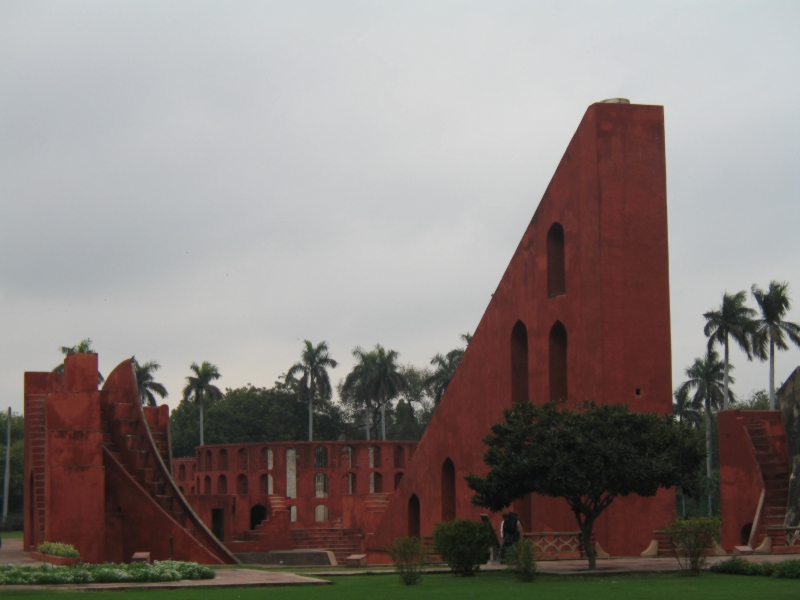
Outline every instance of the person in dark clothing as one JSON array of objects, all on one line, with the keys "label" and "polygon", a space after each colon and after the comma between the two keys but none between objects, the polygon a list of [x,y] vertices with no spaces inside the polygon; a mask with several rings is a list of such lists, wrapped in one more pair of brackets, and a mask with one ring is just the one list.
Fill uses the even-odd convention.
[{"label": "person in dark clothing", "polygon": [[512,512],[502,515],[503,519],[500,534],[502,539],[498,555],[498,559],[502,561],[504,550],[512,547],[520,539],[519,522],[518,515]]}]

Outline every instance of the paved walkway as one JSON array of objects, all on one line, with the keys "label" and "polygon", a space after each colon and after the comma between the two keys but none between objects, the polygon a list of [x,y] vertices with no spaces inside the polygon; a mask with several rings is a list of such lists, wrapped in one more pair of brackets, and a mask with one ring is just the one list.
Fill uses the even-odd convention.
[{"label": "paved walkway", "polygon": [[[70,585],[64,584],[49,586],[28,585],[16,586],[0,586],[0,590],[22,589],[31,590],[61,589],[78,590],[121,590],[135,588],[166,589],[208,587],[273,587],[293,585],[326,585],[330,582],[321,579],[292,573],[247,569],[217,569],[215,579],[207,580],[184,580],[176,582],[136,583],[106,583]],[[0,552],[0,563],[39,566],[41,562],[30,559],[29,554],[23,551],[22,539],[4,540]]]},{"label": "paved walkway", "polygon": [[[548,561],[538,561],[537,566],[540,573],[558,575],[610,575],[628,573],[650,573],[673,572],[680,570],[676,559],[669,557],[647,558],[629,557],[625,558],[597,559],[597,571],[589,571],[587,559]],[[386,570],[364,569],[313,569],[303,573],[312,576],[337,576],[386,573]],[[800,555],[794,554],[776,554],[774,555],[751,555],[743,557],[752,562],[778,562],[789,559],[799,559]],[[492,571],[507,569],[505,565],[494,563],[481,566],[481,570]],[[437,565],[427,568],[426,573],[449,573],[450,569]],[[708,559],[709,565],[729,559],[731,556],[715,556]]]}]

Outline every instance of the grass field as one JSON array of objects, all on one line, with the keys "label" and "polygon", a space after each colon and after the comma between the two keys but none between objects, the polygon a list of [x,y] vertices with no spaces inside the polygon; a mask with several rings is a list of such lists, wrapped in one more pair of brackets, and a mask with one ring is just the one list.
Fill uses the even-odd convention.
[{"label": "grass field", "polygon": [[0,539],[23,539],[23,531],[6,531],[4,532],[0,532]]},{"label": "grass field", "polygon": [[688,578],[677,575],[629,575],[591,578],[546,576],[531,584],[518,583],[508,573],[482,573],[474,578],[462,578],[449,575],[429,575],[420,586],[402,587],[395,575],[335,577],[331,586],[307,586],[272,588],[195,589],[110,592],[50,592],[0,590],[0,598],[24,598],[29,600],[57,597],[67,600],[82,598],[97,600],[213,600],[253,600],[267,597],[271,600],[394,600],[400,599],[461,600],[477,599],[506,600],[554,599],[561,600],[666,600],[681,599],[727,600],[761,598],[776,600],[800,598],[800,580],[782,580],[771,578],[706,574],[697,578]]}]

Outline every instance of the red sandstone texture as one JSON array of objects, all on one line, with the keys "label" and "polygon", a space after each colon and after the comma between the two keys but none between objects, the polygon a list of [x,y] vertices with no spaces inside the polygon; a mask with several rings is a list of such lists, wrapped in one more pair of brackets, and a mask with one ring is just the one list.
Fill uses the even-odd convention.
[{"label": "red sandstone texture", "polygon": [[[571,141],[480,322],[465,355],[409,465],[398,491],[394,494],[376,534],[367,542],[371,563],[386,561],[384,550],[396,537],[412,533],[431,535],[435,523],[449,517],[477,519],[482,511],[471,504],[472,494],[462,477],[469,473],[485,474],[483,438],[515,400],[529,400],[538,406],[552,399],[569,402],[626,403],[635,411],[671,412],[671,363],[664,124],[662,107],[601,103],[590,106]],[[637,555],[647,548],[656,531],[674,517],[674,492],[669,489],[652,498],[630,497],[617,499],[596,524],[596,539],[603,549],[615,556]],[[577,531],[575,518],[563,500],[535,496],[515,504],[526,531]],[[492,516],[495,527],[499,529],[499,515]]]},{"label": "red sandstone texture", "polygon": [[276,550],[319,548],[334,552],[339,563],[343,565],[346,556],[363,551],[365,541],[373,534],[384,512],[389,497],[400,483],[417,443],[405,441],[314,441],[208,445],[197,448],[196,458],[173,459],[173,471],[176,482],[196,512],[226,546],[234,553],[261,553]]},{"label": "red sandstone texture", "polygon": [[109,376],[100,392],[97,388],[97,354],[73,354],[66,357],[64,374],[25,373],[25,502],[24,547],[33,551],[44,540],[74,544],[85,562],[128,562],[136,551],[148,551],[155,560],[177,559],[212,564],[236,563],[236,559],[208,530],[179,492],[170,475],[168,407],[142,407],[139,402],[132,360],[123,361]]}]

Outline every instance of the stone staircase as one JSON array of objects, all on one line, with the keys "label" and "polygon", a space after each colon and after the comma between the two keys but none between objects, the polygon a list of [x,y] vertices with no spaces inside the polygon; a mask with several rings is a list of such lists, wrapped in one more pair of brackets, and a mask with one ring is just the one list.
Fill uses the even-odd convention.
[{"label": "stone staircase", "polygon": [[[104,462],[107,467],[122,468],[172,519],[201,545],[219,558],[223,563],[234,564],[239,562],[223,544],[218,541],[194,512],[175,484],[168,466],[170,464],[168,410],[164,407],[147,407],[139,405],[135,383],[126,374],[117,374],[117,369],[126,368],[121,364],[108,378],[104,387],[110,389],[102,408],[101,418],[103,429]],[[115,515],[113,501],[106,504],[106,517],[112,519]]]},{"label": "stone staircase", "polygon": [[[270,517],[269,516],[252,530],[246,531],[240,539],[236,539],[229,542],[225,542],[225,546],[234,554],[243,553],[260,552],[265,546],[264,541],[270,536],[266,531]],[[288,510],[288,505],[285,497],[272,494],[268,496],[272,512],[283,511]]]},{"label": "stone staircase", "polygon": [[784,526],[788,501],[790,473],[789,466],[775,450],[779,437],[770,434],[764,421],[756,421],[747,425],[746,429],[754,449],[757,463],[760,469],[764,485],[764,499],[759,528],[754,541],[755,546],[761,544],[766,536],[771,537],[772,552],[778,553],[788,551]]},{"label": "stone staircase", "polygon": [[294,528],[290,530],[290,534],[293,548],[297,550],[302,549],[311,549],[324,550],[333,552],[339,564],[343,566],[348,555],[362,553],[362,544],[363,536],[360,528],[344,528],[339,524],[335,524],[331,527],[307,528]]},{"label": "stone staircase", "polygon": [[46,395],[32,395],[26,399],[25,410],[26,427],[29,437],[27,441],[30,445],[33,477],[31,493],[33,498],[33,505],[35,512],[35,530],[33,531],[32,542],[33,547],[44,541],[45,533],[45,410]]}]

